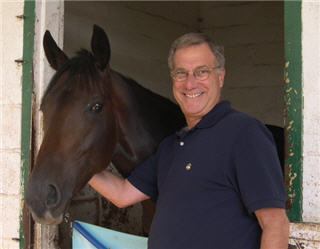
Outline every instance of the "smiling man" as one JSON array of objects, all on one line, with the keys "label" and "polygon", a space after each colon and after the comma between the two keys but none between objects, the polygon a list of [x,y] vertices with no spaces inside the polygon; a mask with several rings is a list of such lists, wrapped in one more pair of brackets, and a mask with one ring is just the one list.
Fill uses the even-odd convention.
[{"label": "smiling man", "polygon": [[181,109],[185,116],[189,128],[191,128],[202,119],[202,117],[210,111],[220,100],[220,90],[223,86],[225,73],[224,65],[218,62],[207,43],[202,43],[202,44],[185,47],[179,49],[175,52],[173,58],[172,56],[174,69],[172,69],[171,74],[173,81],[173,94]]},{"label": "smiling man", "polygon": [[97,174],[89,182],[94,188],[119,207],[124,207],[149,198],[153,199],[157,205],[148,242],[148,249],[286,249],[288,245],[289,223],[285,213],[285,193],[281,169],[272,135],[263,124],[251,117],[231,108],[229,102],[220,101],[220,97],[225,75],[223,50],[212,41],[207,35],[199,33],[189,33],[177,39],[172,45],[168,60],[172,78],[173,94],[186,118],[187,127],[164,139],[160,144],[156,152],[132,172],[128,179],[123,179],[108,172]]}]

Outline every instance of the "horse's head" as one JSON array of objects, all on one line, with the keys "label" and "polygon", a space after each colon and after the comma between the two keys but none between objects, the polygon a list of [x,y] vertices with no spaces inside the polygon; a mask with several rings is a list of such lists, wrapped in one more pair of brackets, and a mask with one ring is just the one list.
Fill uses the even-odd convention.
[{"label": "horse's head", "polygon": [[74,58],[69,59],[58,47],[48,31],[45,34],[43,42],[46,56],[50,64],[57,72],[53,77],[42,99],[41,108],[43,116],[44,137],[26,190],[26,203],[32,213],[35,220],[45,224],[56,224],[61,222],[69,201],[74,193],[84,186],[93,175],[102,170],[111,159],[116,143],[116,123],[110,100],[111,88],[109,63],[110,55],[110,48],[108,39],[105,32],[95,25],[91,43],[92,54],[85,50],[80,51]]}]

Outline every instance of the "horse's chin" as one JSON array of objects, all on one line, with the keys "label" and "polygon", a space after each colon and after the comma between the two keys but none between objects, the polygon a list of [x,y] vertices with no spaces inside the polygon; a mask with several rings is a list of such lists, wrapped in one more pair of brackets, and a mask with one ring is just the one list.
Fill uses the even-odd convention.
[{"label": "horse's chin", "polygon": [[53,217],[51,213],[48,211],[46,211],[43,217],[38,217],[35,213],[31,212],[32,214],[32,216],[35,221],[35,222],[46,225],[56,225],[60,224],[63,220],[64,215],[62,214],[56,217]]}]

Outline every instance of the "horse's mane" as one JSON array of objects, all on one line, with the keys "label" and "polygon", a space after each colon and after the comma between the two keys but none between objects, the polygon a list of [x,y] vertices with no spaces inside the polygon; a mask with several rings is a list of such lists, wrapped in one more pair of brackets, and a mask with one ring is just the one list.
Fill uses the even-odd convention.
[{"label": "horse's mane", "polygon": [[142,116],[149,118],[147,123],[151,125],[153,123],[152,125],[161,126],[163,130],[165,126],[169,131],[172,131],[167,134],[170,134],[174,131],[179,129],[185,126],[185,118],[178,105],[173,102],[169,99],[162,96],[142,86],[134,80],[130,78],[126,77],[119,73],[117,74],[125,81],[130,93],[134,96],[139,110],[142,114]]},{"label": "horse's mane", "polygon": [[160,95],[144,87],[138,83],[133,79],[125,76],[118,72],[117,73],[127,84],[130,88],[130,90],[136,96],[138,101],[140,105],[144,105],[146,101],[147,102],[152,101],[152,102],[160,104],[165,107],[172,107],[177,105],[167,98]]}]

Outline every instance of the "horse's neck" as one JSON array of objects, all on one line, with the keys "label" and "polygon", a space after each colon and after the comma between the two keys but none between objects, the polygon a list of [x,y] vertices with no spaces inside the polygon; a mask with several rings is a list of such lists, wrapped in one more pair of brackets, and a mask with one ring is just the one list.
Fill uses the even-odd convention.
[{"label": "horse's neck", "polygon": [[128,82],[118,74],[113,72],[113,87],[112,96],[114,108],[116,111],[118,143],[112,161],[120,172],[126,176],[134,167],[145,159],[149,155],[154,152],[157,146],[162,139],[170,134],[184,124],[183,119],[178,107],[166,99],[159,96],[140,86],[133,82]]}]

